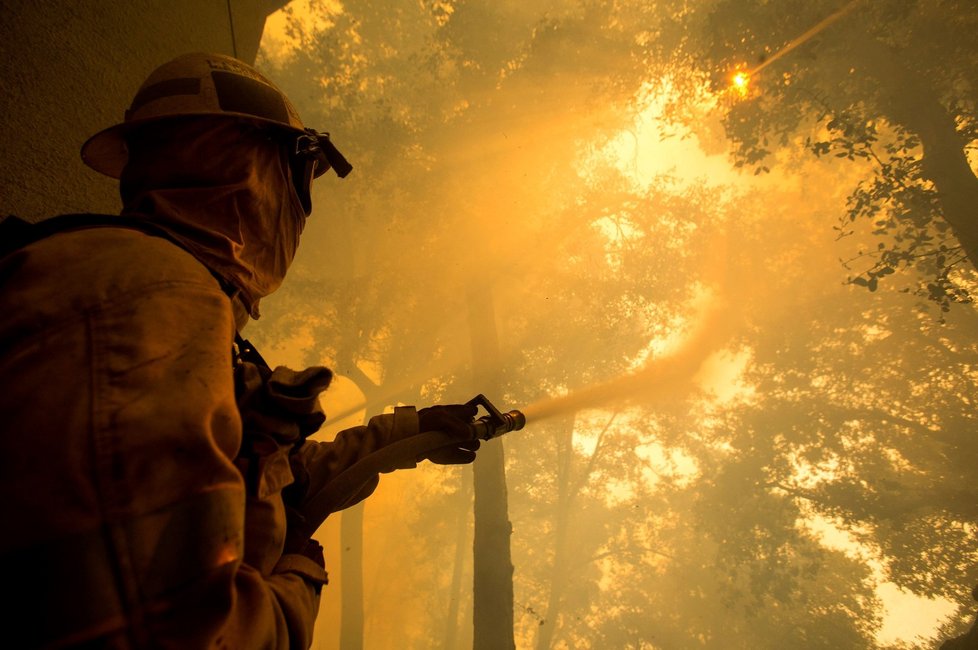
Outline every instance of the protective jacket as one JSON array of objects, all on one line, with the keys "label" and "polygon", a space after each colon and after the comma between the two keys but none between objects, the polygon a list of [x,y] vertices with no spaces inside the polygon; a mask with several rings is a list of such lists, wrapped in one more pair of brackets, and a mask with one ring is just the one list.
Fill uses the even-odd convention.
[{"label": "protective jacket", "polygon": [[[331,476],[391,441],[418,433],[419,418],[412,407],[379,417],[329,443],[305,441],[324,421],[317,397],[330,381],[325,367],[296,372],[234,357],[235,330],[258,313],[258,302],[282,284],[310,210],[309,183],[317,168],[300,156],[297,137],[308,136],[285,97],[256,71],[227,57],[194,55],[162,68],[140,89],[124,124],[108,129],[85,144],[86,162],[119,179],[124,208],[118,222],[65,229],[0,256],[0,486],[1,558],[7,595],[3,634],[19,647],[278,649],[310,647],[325,571],[321,548],[308,540],[316,522],[305,521],[299,540],[288,536],[310,490],[321,490]],[[344,504],[366,497],[377,483],[368,478]],[[206,110],[182,114],[187,98],[204,103]],[[269,117],[277,106],[291,108],[287,122]]]},{"label": "protective jacket", "polygon": [[[283,553],[287,526],[281,491],[292,482],[294,470],[321,483],[388,441],[418,432],[413,407],[372,419],[368,425],[344,432],[332,443],[307,442],[291,454],[297,442],[320,426],[323,416],[316,397],[328,382],[328,370],[313,368],[298,374],[282,367],[273,371],[245,362],[232,374],[232,346],[235,330],[230,297],[210,271],[186,251],[163,238],[128,228],[93,228],[54,235],[0,259],[0,376],[6,378],[0,396],[0,485],[10,497],[0,504],[1,520],[15,523],[0,540],[0,554],[8,571],[8,593],[15,594],[7,629],[27,647],[60,647],[97,640],[106,647],[201,648],[308,648],[326,571],[306,553]],[[373,491],[374,481],[354,501]]]}]

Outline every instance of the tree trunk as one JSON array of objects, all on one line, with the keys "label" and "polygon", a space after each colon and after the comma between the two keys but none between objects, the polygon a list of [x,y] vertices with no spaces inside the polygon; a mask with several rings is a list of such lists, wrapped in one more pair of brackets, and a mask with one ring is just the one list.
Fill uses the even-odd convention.
[{"label": "tree trunk", "polygon": [[363,529],[364,501],[343,511],[341,515],[341,597],[340,646],[341,650],[362,650],[363,646],[364,613],[363,606]]},{"label": "tree trunk", "polygon": [[459,617],[460,605],[462,598],[462,575],[464,571],[466,552],[465,542],[468,532],[468,515],[471,504],[472,491],[470,475],[466,472],[462,479],[462,488],[459,495],[456,546],[456,550],[449,596],[449,611],[447,615],[443,646],[444,650],[455,650],[458,646]]},{"label": "tree trunk", "polygon": [[920,138],[923,151],[922,165],[924,176],[935,184],[943,215],[973,266],[978,270],[978,179],[971,167],[965,151],[966,142],[956,129],[954,118],[940,102],[938,94],[931,83],[902,62],[907,53],[898,53],[878,43],[866,43],[867,55],[864,60],[873,75],[880,82],[885,113],[890,120],[905,127]]},{"label": "tree trunk", "polygon": [[[474,554],[473,617],[475,650],[515,650],[514,625],[513,568],[510,549],[512,527],[508,517],[508,502],[505,475],[504,453],[501,439],[495,439],[483,444],[473,465],[474,477],[474,507],[475,529],[473,550]],[[500,386],[498,364],[499,350],[493,301],[489,291],[471,293],[469,297],[470,326],[475,383],[485,392],[498,396]]]},{"label": "tree trunk", "polygon": [[[341,539],[340,632],[340,650],[362,650],[364,633],[363,548],[363,527],[365,502],[361,502],[341,512],[340,535]],[[347,345],[342,347],[337,360],[338,367],[343,368],[364,396],[368,415],[380,391],[380,387],[372,382],[356,365],[353,359],[354,345]],[[356,340],[356,329],[348,331],[349,340]]]},{"label": "tree trunk", "polygon": [[933,95],[916,98],[917,111],[915,119],[908,121],[920,136],[923,149],[923,173],[936,187],[944,218],[950,226],[974,268],[978,269],[978,180],[972,170],[965,154],[965,142],[956,131],[953,119]]}]

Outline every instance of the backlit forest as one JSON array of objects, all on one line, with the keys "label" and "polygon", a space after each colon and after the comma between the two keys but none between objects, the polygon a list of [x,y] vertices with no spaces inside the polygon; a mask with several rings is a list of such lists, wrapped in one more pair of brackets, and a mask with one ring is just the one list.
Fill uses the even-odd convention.
[{"label": "backlit forest", "polygon": [[[273,365],[328,365],[338,374],[324,405],[331,418],[320,440],[397,404],[459,403],[482,392],[501,409],[524,409],[527,428],[484,445],[476,465],[496,482],[473,480],[473,467],[431,465],[387,475],[366,505],[332,516],[321,531],[331,578],[317,625],[316,649],[351,648],[865,649],[934,648],[971,628],[978,607],[971,592],[978,583],[978,309],[978,119],[978,6],[956,0],[296,0],[267,22],[258,64],[294,100],[306,124],[328,133],[355,168],[346,180],[327,174],[314,185],[314,205],[292,274],[245,332]],[[486,512],[502,513],[503,536],[484,546],[474,537]]]}]

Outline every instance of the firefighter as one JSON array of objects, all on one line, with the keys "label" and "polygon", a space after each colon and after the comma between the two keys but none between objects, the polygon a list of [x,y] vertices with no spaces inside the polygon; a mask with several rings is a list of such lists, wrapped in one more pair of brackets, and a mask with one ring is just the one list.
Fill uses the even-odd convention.
[{"label": "firefighter", "polygon": [[423,457],[441,463],[471,463],[478,447],[470,428],[475,406],[402,407],[340,434],[329,444],[307,439],[325,420],[317,398],[332,378],[327,368],[270,368],[238,332],[259,314],[259,302],[283,282],[311,210],[310,183],[331,168],[345,176],[350,167],[324,134],[305,128],[285,94],[251,65],[218,54],[189,54],[161,65],[140,86],[122,123],[96,134],[83,145],[82,160],[96,171],[119,179],[123,208],[120,215],[67,215],[30,227],[4,222],[6,252],[0,259],[0,423],[2,556],[7,572],[6,636],[22,647],[191,648],[309,648],[326,574],[322,549],[309,535],[329,512],[309,512],[308,503],[340,473],[377,451],[429,430],[445,431],[451,443],[428,453],[384,463],[334,502],[343,508],[368,496],[377,484],[377,473],[412,466]]}]

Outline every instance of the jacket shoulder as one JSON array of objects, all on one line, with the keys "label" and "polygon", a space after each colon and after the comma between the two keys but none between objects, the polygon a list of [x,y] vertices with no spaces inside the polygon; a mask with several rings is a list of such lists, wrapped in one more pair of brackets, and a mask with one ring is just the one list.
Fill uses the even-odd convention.
[{"label": "jacket shoulder", "polygon": [[9,215],[0,219],[0,258],[31,244],[61,232],[100,227],[117,227],[135,229],[146,233],[171,239],[168,235],[154,224],[138,217],[93,213],[76,213],[59,215],[36,221],[29,221],[15,215]]}]

